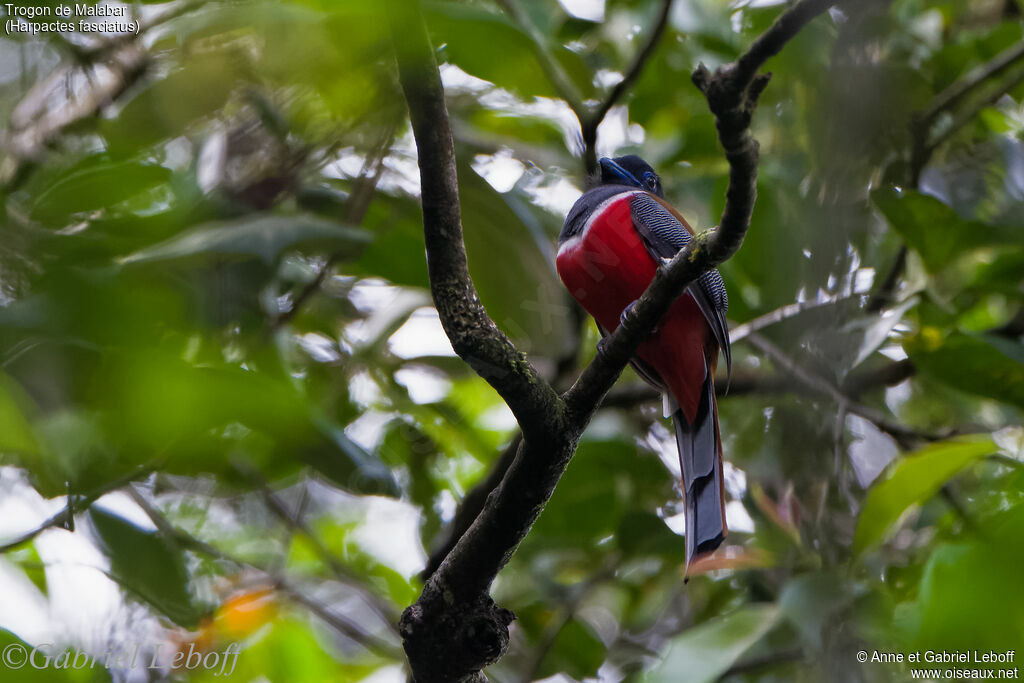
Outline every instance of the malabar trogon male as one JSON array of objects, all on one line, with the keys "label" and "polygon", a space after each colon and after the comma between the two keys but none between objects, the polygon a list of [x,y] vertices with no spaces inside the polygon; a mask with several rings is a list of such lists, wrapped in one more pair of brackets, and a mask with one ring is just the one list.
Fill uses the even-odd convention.
[{"label": "malabar trogon male", "polygon": [[[719,272],[711,270],[694,283],[675,301],[649,337],[639,347],[631,363],[639,375],[665,395],[666,414],[674,418],[685,495],[685,539],[687,571],[692,561],[715,551],[726,535],[721,443],[713,378],[720,349],[724,351],[727,364],[731,364],[729,334],[726,322],[727,294]],[[633,155],[600,160],[600,183],[585,193],[570,210],[560,234],[556,264],[559,275],[571,294],[596,321],[603,336],[617,329],[627,308],[641,296],[653,279],[659,264],[686,246],[694,232],[681,215],[664,200],[660,178],[642,158]]]}]

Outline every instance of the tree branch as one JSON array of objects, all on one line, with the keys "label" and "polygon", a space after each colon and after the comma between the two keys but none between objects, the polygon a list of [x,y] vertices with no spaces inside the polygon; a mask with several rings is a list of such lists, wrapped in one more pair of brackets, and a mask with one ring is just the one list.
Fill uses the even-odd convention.
[{"label": "tree branch", "polygon": [[[420,575],[425,582],[430,577],[479,515],[488,496],[496,489],[514,460],[521,442],[521,435],[517,435],[501,455],[486,477],[475,485],[462,500],[448,529],[446,537],[431,551],[425,568]],[[754,394],[784,394],[799,393],[816,396],[822,394],[802,384],[793,382],[791,376],[784,372],[762,373],[734,371],[727,386],[724,376],[717,378],[715,385],[719,400]],[[916,370],[910,360],[904,359],[875,368],[851,373],[837,389],[854,402],[860,394],[876,388],[895,385],[912,376]],[[610,390],[600,405],[600,409],[632,409],[644,404],[660,404],[661,396],[649,385],[638,382]],[[754,320],[745,327],[741,339],[759,329],[813,307],[796,305],[797,309],[785,307]]]},{"label": "tree branch", "polygon": [[805,0],[793,6],[755,43],[757,50],[711,74],[701,66],[693,76],[717,119],[720,139],[730,166],[729,188],[719,229],[697,235],[688,246],[658,273],[650,287],[573,387],[561,399],[487,316],[469,276],[462,236],[454,148],[439,74],[418,3],[389,0],[390,22],[401,83],[409,108],[419,159],[425,240],[431,290],[443,326],[457,354],[498,391],[516,417],[523,432],[523,443],[500,485],[488,497],[482,511],[431,576],[417,602],[405,611],[399,624],[415,681],[483,681],[481,670],[498,659],[508,647],[508,625],[515,616],[495,605],[488,595],[491,583],[534,523],[575,451],[578,439],[600,401],[637,348],[686,285],[737,251],[747,230],[756,194],[757,145],[748,130],[756,101],[769,79],[755,71],[807,22],[830,5],[822,0]]},{"label": "tree branch", "polygon": [[749,86],[755,78],[758,71],[768,59],[778,54],[785,45],[789,41],[809,22],[835,4],[835,0],[800,0],[781,15],[767,31],[756,39],[747,50],[735,63],[735,71],[736,85],[745,88]]},{"label": "tree branch", "polygon": [[498,486],[516,458],[522,443],[522,434],[517,434],[513,439],[485,478],[474,486],[464,497],[447,529],[447,534],[443,541],[436,546],[429,556],[425,567],[420,576],[425,582],[433,574],[480,514],[489,496]]},{"label": "tree branch", "polygon": [[[430,554],[426,566],[419,576],[425,581],[433,574],[464,533],[468,530],[483,508],[488,496],[499,485],[514,461],[522,442],[522,432],[515,435],[485,478],[477,483],[464,497],[459,505],[443,539]],[[573,339],[566,353],[557,359],[555,376],[550,382],[557,389],[573,379],[578,372],[581,348],[581,340],[586,319],[586,313],[566,291],[564,295],[573,319],[572,331]]]},{"label": "tree branch", "polygon": [[443,89],[433,51],[426,32],[419,4],[389,0],[391,30],[398,60],[399,76],[408,105],[418,152],[425,239],[431,292],[443,327],[456,353],[496,390],[512,411],[526,435],[550,433],[559,420],[561,409],[557,394],[490,318],[481,303],[469,273],[462,233],[455,154]]}]

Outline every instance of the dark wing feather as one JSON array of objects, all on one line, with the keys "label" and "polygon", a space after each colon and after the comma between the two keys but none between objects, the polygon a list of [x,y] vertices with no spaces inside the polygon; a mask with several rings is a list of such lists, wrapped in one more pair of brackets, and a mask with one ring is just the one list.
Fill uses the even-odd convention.
[{"label": "dark wing feather", "polygon": [[[659,259],[669,259],[688,244],[692,236],[687,227],[652,195],[638,192],[631,200],[631,214],[634,225],[643,238],[650,254]],[[724,283],[716,268],[705,273],[694,283],[686,289],[693,297],[707,320],[716,339],[725,356],[727,371],[731,373],[731,352],[728,326],[725,318],[728,307],[728,300]]]}]

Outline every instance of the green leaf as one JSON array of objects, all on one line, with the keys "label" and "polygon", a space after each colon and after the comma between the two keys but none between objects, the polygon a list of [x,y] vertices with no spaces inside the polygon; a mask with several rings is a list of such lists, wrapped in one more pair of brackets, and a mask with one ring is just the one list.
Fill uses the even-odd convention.
[{"label": "green leaf", "polygon": [[183,57],[178,53],[179,63],[175,64],[165,77],[149,80],[141,91],[133,91],[116,117],[100,120],[99,127],[115,154],[129,155],[163,140],[181,135],[203,117],[210,115],[223,106],[234,90],[244,83],[244,60],[229,50],[206,49]]},{"label": "green leaf", "polygon": [[94,488],[125,474],[138,463],[117,462],[105,440],[97,414],[84,411],[59,410],[52,412],[35,423],[36,430],[44,447],[38,457],[23,459],[23,464],[32,476],[33,483],[42,495],[52,496],[72,492],[80,492]]},{"label": "green leaf", "polygon": [[883,315],[875,315],[863,320],[855,320],[843,327],[843,331],[850,332],[863,329],[863,337],[852,366],[856,367],[874,353],[889,337],[894,327],[900,323],[908,310],[918,304],[918,297],[911,297],[891,310],[885,311]]},{"label": "green leaf", "polygon": [[534,212],[513,192],[499,193],[473,170],[459,163],[459,185],[469,270],[479,291],[481,300],[494,320],[513,340],[523,353],[556,356],[563,352],[566,340],[571,339],[574,323],[566,292],[555,271],[553,242],[547,237]]},{"label": "green leaf", "polygon": [[358,681],[369,677],[381,664],[379,657],[348,649],[340,657],[334,644],[327,641],[311,627],[307,620],[292,615],[274,623],[269,631],[246,643],[243,654],[227,666],[235,668],[226,677],[218,666],[207,669],[201,666],[188,673],[189,683],[219,683],[225,680],[251,681],[256,680],[279,681],[302,681],[306,683],[326,683],[334,681]]},{"label": "green leaf", "polygon": [[713,683],[751,647],[761,639],[777,622],[780,610],[773,604],[753,604],[689,629],[672,641],[663,660],[643,677],[644,683]]},{"label": "green leaf", "polygon": [[866,498],[854,536],[853,551],[858,554],[883,539],[906,510],[929,499],[955,474],[972,462],[996,450],[996,446],[988,435],[971,435],[931,444],[896,461],[890,468],[888,476],[873,487]]},{"label": "green leaf", "polygon": [[118,516],[99,507],[89,509],[89,517],[98,535],[104,552],[111,560],[111,576],[128,592],[152,606],[178,624],[187,627],[196,627],[202,612],[195,603],[188,589],[189,578],[183,553],[176,544],[156,532],[144,530]]},{"label": "green leaf", "polygon": [[369,277],[382,277],[395,284],[428,289],[429,282],[424,254],[422,216],[418,202],[410,198],[393,196],[377,192],[362,224],[374,233],[374,241],[359,257],[355,264],[359,269],[359,273]]},{"label": "green leaf", "polygon": [[819,649],[823,646],[822,638],[839,612],[851,603],[852,597],[840,578],[832,573],[810,573],[792,579],[785,587],[779,597],[779,606],[781,613],[808,643]]},{"label": "green leaf", "polygon": [[[102,666],[102,657],[96,656],[96,666],[88,666],[92,663],[91,655],[84,665],[85,650],[66,650],[57,646],[40,644],[34,658],[37,665],[33,666],[28,658],[33,651],[34,645],[28,643],[9,631],[0,628],[0,649],[4,658],[0,666],[0,671],[5,671],[4,680],[15,680],[19,683],[105,683],[111,681],[110,673]],[[59,667],[53,659],[65,652],[70,652],[70,659],[61,658]],[[82,653],[79,657],[76,668],[75,654]]]},{"label": "green leaf", "polygon": [[343,429],[322,416],[314,416],[313,421],[320,431],[345,457],[340,459],[334,449],[309,449],[301,458],[326,477],[343,488],[361,493],[399,496],[401,491],[391,469],[384,463],[347,436]]},{"label": "green leaf", "polygon": [[16,453],[33,454],[38,453],[38,445],[31,427],[22,412],[21,408],[29,400],[19,385],[7,375],[0,373],[0,455],[7,453]]},{"label": "green leaf", "polygon": [[685,546],[684,539],[671,531],[662,519],[649,510],[629,510],[622,518],[615,536],[618,545],[628,555],[662,555],[669,562],[681,565],[685,561],[684,552]]},{"label": "green leaf", "polygon": [[193,366],[173,356],[155,353],[140,353],[114,357],[100,389],[130,442],[158,450],[177,440],[235,423],[272,434],[296,436],[311,429],[303,405],[291,387],[266,373],[249,372],[233,367]]},{"label": "green leaf", "polygon": [[102,379],[98,392],[108,402],[107,431],[125,444],[123,451],[148,458],[157,452],[168,456],[167,470],[191,476],[202,472],[231,473],[228,454],[244,458],[270,478],[292,474],[303,464],[312,465],[342,487],[362,493],[396,494],[397,490],[392,473],[384,464],[346,437],[342,428],[328,419],[291,385],[267,372],[248,371],[232,366],[195,366],[169,355],[154,352],[117,356]]},{"label": "green leaf", "polygon": [[35,586],[44,597],[48,592],[45,564],[40,556],[34,543],[29,543],[4,554],[7,560],[19,566],[24,572],[26,576]]},{"label": "green leaf", "polygon": [[[649,453],[638,453],[634,443],[625,440],[605,441],[586,439],[581,442],[577,453],[531,532],[524,541],[524,548],[592,548],[600,539],[614,535],[623,523],[622,518],[626,511],[642,507],[645,502],[653,509],[670,495],[671,479],[658,459]],[[648,540],[658,547],[665,547],[663,540],[649,538],[632,546],[630,541],[624,542],[636,552],[649,552]],[[676,544],[681,545],[683,540],[676,538]]]},{"label": "green leaf", "polygon": [[541,665],[538,678],[544,678],[561,673],[575,680],[582,680],[595,677],[605,658],[607,649],[600,639],[593,633],[590,627],[575,617],[568,621],[559,632],[548,654]]},{"label": "green leaf", "polygon": [[59,220],[72,214],[111,207],[167,180],[172,172],[166,168],[155,164],[133,161],[112,163],[106,155],[98,155],[83,160],[53,180],[49,180],[45,189],[37,193],[32,209],[32,217],[45,223]]},{"label": "green leaf", "polygon": [[[524,96],[558,96],[538,61],[530,37],[502,14],[474,6],[448,2],[434,2],[425,7],[426,18],[435,38],[435,45],[444,46],[439,50],[443,59],[458,66],[468,73]],[[589,82],[580,79],[579,74],[589,74],[580,57],[559,43],[552,43],[548,48],[553,58],[561,64],[567,75],[576,76],[573,80],[584,96],[593,91]]]},{"label": "green leaf", "polygon": [[970,221],[960,218],[955,211],[937,198],[912,190],[887,189],[872,192],[872,200],[894,229],[903,237],[907,244],[920,254],[928,271],[934,273],[940,270],[965,252],[982,246],[1021,243],[1021,231],[978,221]]},{"label": "green leaf", "polygon": [[136,252],[120,259],[120,263],[129,264],[217,256],[257,257],[269,264],[273,263],[283,250],[305,246],[314,246],[355,252],[371,241],[373,235],[361,229],[350,227],[312,216],[256,215],[230,221],[206,223],[163,242]]},{"label": "green leaf", "polygon": [[976,395],[997,400],[1024,408],[1024,345],[1012,340],[995,336],[975,336],[953,331],[943,339],[938,332],[926,327],[918,337],[906,346],[911,359],[920,372],[932,376],[953,387]]},{"label": "green leaf", "polygon": [[1019,652],[1024,643],[1024,594],[1010,588],[1018,582],[1024,556],[1020,541],[1024,528],[1024,506],[1018,504],[983,521],[984,537],[961,543],[940,545],[930,554],[924,567],[916,599],[901,606],[910,648],[957,650],[1003,651],[1015,649]]}]

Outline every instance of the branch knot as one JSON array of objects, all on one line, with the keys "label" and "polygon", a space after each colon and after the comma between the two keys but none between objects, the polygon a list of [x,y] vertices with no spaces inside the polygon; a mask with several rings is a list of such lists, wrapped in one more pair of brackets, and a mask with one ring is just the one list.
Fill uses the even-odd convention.
[{"label": "branch knot", "polygon": [[[431,609],[422,599],[404,611],[398,624],[416,683],[447,683],[479,680],[477,673],[486,666],[495,662],[505,654],[509,645],[509,626],[516,616],[510,610],[499,607],[486,595],[472,604],[456,604],[444,609]],[[431,590],[431,581],[425,591]],[[439,590],[435,583],[433,590]]]}]

